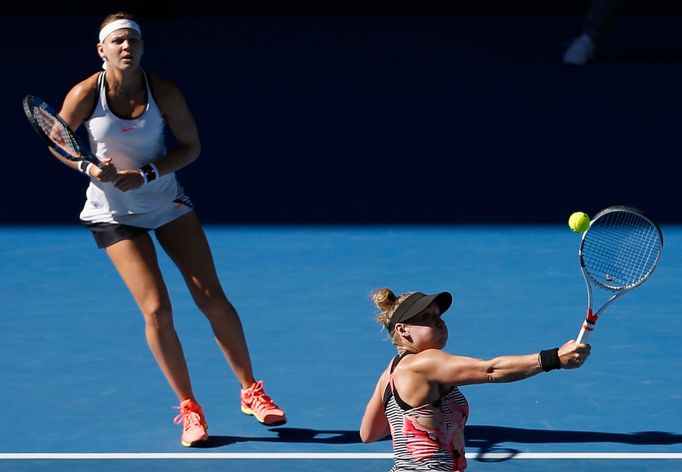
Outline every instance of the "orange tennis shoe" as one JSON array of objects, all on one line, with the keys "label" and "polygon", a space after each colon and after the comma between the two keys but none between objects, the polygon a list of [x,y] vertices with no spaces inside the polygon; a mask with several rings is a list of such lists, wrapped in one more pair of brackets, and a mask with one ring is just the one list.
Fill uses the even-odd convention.
[{"label": "orange tennis shoe", "polygon": [[263,380],[253,384],[247,389],[241,389],[241,411],[246,414],[254,416],[257,421],[268,426],[275,426],[285,424],[287,420],[285,414],[272,400],[264,391]]},{"label": "orange tennis shoe", "polygon": [[205,442],[208,438],[208,428],[202,407],[192,399],[187,399],[182,401],[179,407],[180,412],[174,420],[174,424],[183,424],[183,430],[181,440],[181,444],[186,447],[192,447],[198,443]]}]

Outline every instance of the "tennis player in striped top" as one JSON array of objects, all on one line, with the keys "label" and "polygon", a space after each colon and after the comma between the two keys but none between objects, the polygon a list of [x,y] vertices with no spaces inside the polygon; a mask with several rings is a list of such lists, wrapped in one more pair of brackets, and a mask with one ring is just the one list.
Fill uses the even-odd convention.
[{"label": "tennis player in striped top", "polygon": [[360,434],[363,442],[372,442],[392,434],[394,454],[394,465],[391,471],[435,470],[448,471],[462,471],[466,468],[464,427],[469,414],[469,405],[458,387],[463,385],[523,380],[544,371],[576,368],[581,366],[589,356],[591,346],[570,341],[561,347],[527,355],[505,356],[487,360],[452,355],[443,351],[448,338],[448,329],[441,317],[452,304],[452,295],[447,292],[429,295],[419,292],[410,292],[397,296],[389,289],[385,288],[373,292],[372,297],[380,312],[376,319],[386,327],[398,352],[380,377],[361,422]]}]

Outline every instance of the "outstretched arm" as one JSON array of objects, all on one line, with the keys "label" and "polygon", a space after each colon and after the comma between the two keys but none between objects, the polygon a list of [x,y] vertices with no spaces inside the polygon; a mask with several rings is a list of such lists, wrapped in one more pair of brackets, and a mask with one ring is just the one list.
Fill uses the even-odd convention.
[{"label": "outstretched arm", "polygon": [[[448,384],[458,385],[512,382],[528,378],[543,372],[543,366],[540,360],[539,353],[524,355],[501,356],[486,360],[451,355],[442,351],[433,351],[421,361],[425,364],[422,368],[428,380]],[[558,368],[569,369],[580,367],[588,357],[590,352],[590,346],[586,344],[576,344],[572,339],[558,349]],[[415,365],[415,369],[420,368]]]}]

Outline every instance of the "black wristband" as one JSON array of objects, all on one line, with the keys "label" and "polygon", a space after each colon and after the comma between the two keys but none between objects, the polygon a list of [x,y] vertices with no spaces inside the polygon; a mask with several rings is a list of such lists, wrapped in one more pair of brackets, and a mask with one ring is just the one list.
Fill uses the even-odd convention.
[{"label": "black wristband", "polygon": [[89,168],[90,163],[89,161],[83,160],[78,163],[78,170],[82,173],[87,174],[88,166]]},{"label": "black wristband", "polygon": [[547,372],[553,370],[562,368],[558,354],[559,348],[553,348],[555,349],[544,350],[540,351],[539,356],[538,355],[540,366],[543,371]]},{"label": "black wristband", "polygon": [[156,167],[152,164],[147,164],[139,169],[143,175],[145,179],[145,183],[148,183],[154,180],[158,177]]}]

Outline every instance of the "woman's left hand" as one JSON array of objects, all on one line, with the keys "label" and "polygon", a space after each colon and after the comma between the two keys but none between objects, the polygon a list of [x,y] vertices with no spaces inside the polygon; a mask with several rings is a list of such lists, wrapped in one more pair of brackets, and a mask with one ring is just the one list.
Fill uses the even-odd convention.
[{"label": "woman's left hand", "polygon": [[139,170],[133,169],[131,170],[124,170],[119,172],[114,184],[117,189],[124,192],[137,189],[143,186],[145,182],[144,179]]}]

